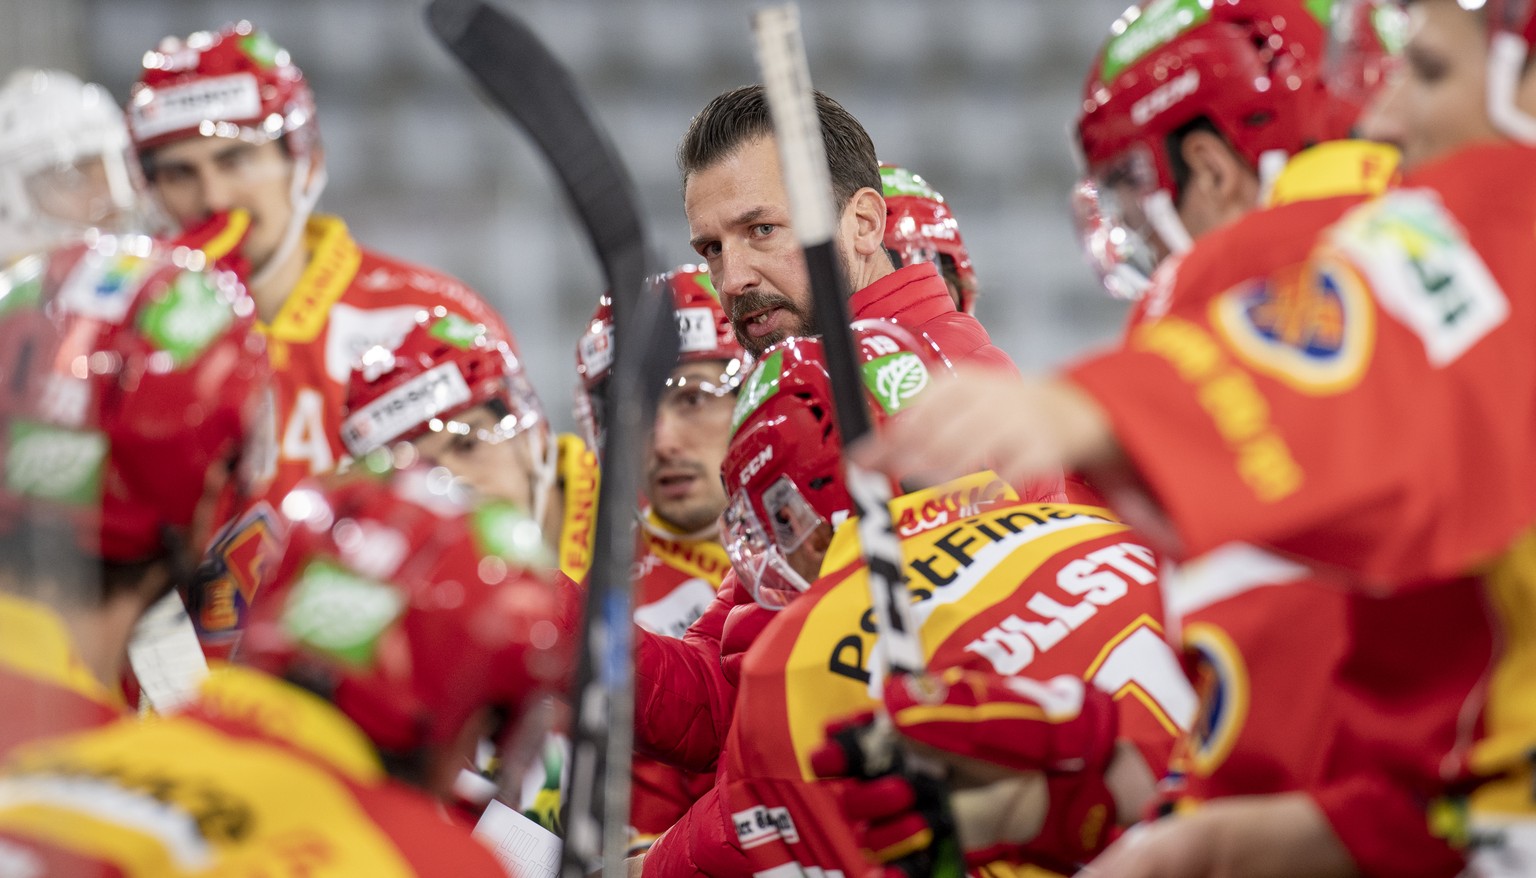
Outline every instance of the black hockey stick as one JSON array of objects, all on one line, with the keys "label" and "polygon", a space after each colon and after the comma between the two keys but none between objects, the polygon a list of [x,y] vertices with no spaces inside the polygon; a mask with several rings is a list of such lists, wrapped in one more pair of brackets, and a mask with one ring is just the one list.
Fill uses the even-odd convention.
[{"label": "black hockey stick", "polygon": [[[815,318],[820,328],[833,397],[835,419],[846,449],[871,431],[847,302],[848,288],[834,240],[837,219],[832,183],[813,94],[796,4],[791,3],[756,11],[753,22],[757,58],[773,120],[793,225],[805,254]],[[867,567],[871,599],[887,675],[922,673],[927,665],[907,585],[903,555],[890,512],[891,490],[883,476],[860,468],[845,456],[844,463],[849,492],[854,503],[862,557]],[[865,765],[885,764],[915,776],[935,800],[939,813],[933,821],[934,845],[909,865],[924,874],[955,877],[964,873],[943,790],[941,768],[914,757],[897,744],[888,724],[880,724],[865,743],[847,742],[863,751]]]},{"label": "black hockey stick", "polygon": [[431,0],[427,16],[433,32],[481,85],[489,98],[535,141],[567,191],[572,206],[591,240],[611,291],[614,315],[614,359],[607,390],[603,469],[596,515],[594,557],[589,578],[575,693],[570,782],[564,810],[563,878],[581,878],[601,867],[605,875],[622,875],[627,836],[633,721],[631,598],[629,571],[633,561],[632,506],[637,493],[639,457],[661,388],[677,357],[678,337],[670,294],[646,280],[655,273],[631,179],[569,72],[525,24],[482,0]]},{"label": "black hockey stick", "polygon": [[[820,326],[833,395],[835,420],[846,448],[871,431],[871,422],[864,398],[847,303],[848,287],[833,239],[836,222],[831,181],[801,37],[797,7],[791,4],[759,10],[753,17],[758,62],[773,119],[794,226],[806,257],[816,322]],[[889,671],[915,673],[923,671],[926,664],[907,590],[900,544],[894,533],[889,507],[891,492],[885,479],[844,460],[849,491],[855,504],[863,557],[868,567],[876,621]]]}]

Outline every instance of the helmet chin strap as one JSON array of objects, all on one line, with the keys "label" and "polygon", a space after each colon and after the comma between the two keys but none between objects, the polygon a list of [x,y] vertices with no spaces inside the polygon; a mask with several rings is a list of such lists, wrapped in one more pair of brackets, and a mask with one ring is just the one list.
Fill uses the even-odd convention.
[{"label": "helmet chin strap", "polygon": [[1170,195],[1166,190],[1158,189],[1145,197],[1141,203],[1147,218],[1171,255],[1183,254],[1193,247],[1193,240],[1180,218]]},{"label": "helmet chin strap", "polygon": [[558,443],[547,425],[541,423],[537,435],[530,436],[530,440],[533,444],[532,455],[535,461],[533,486],[532,515],[534,521],[543,527],[551,496],[558,477]]},{"label": "helmet chin strap", "polygon": [[1516,99],[1529,48],[1520,36],[1508,32],[1498,32],[1493,35],[1490,42],[1487,66],[1487,111],[1492,122],[1501,133],[1525,145],[1536,145],[1536,119],[1519,108]]},{"label": "helmet chin strap", "polygon": [[306,156],[295,160],[292,184],[290,188],[290,201],[292,212],[289,223],[277,248],[265,263],[253,272],[248,282],[248,287],[259,287],[271,278],[293,253],[300,241],[310,215],[315,207],[328,179],[326,170],[323,166],[315,167],[312,174],[310,158]]},{"label": "helmet chin strap", "polygon": [[1271,149],[1263,152],[1258,157],[1257,168],[1259,179],[1259,195],[1256,206],[1263,206],[1269,204],[1276,183],[1289,161],[1290,157],[1286,151],[1281,149]]}]

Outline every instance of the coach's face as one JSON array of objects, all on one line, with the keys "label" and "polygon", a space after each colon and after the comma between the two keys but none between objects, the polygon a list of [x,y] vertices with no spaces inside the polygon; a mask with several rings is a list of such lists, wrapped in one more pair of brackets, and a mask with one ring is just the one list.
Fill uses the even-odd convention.
[{"label": "coach's face", "polygon": [[791,226],[788,198],[782,178],[776,141],[770,136],[749,141],[717,163],[689,175],[684,184],[684,204],[693,248],[707,262],[713,283],[741,344],[754,355],[786,337],[815,334],[807,271],[801,246]]}]

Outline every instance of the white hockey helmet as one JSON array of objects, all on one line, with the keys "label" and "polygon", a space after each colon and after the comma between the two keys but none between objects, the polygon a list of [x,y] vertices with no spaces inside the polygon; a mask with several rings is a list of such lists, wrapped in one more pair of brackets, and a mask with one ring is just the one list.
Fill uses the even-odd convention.
[{"label": "white hockey helmet", "polygon": [[62,71],[26,68],[14,72],[0,88],[0,263],[80,234],[86,228],[103,227],[113,231],[143,231],[139,180],[122,111],[105,89]]}]

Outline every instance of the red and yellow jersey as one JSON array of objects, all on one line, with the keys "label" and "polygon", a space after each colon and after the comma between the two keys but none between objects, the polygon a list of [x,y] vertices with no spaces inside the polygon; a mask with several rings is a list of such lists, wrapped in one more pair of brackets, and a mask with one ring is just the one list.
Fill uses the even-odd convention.
[{"label": "red and yellow jersey", "polygon": [[184,714],[144,721],[123,721],[99,730],[17,750],[0,781],[0,836],[10,861],[36,863],[39,874],[88,874],[136,877],[192,874],[328,876],[505,875],[491,853],[425,795],[389,780],[372,746],[359,729],[322,699],[278,680],[243,669],[225,667],[210,674],[195,705]]},{"label": "red and yellow jersey", "polygon": [[58,613],[46,605],[0,591],[0,704],[5,705],[0,721],[0,758],[19,746],[35,740],[101,726],[125,715],[129,711],[121,694],[98,680],[84,663]]},{"label": "red and yellow jersey", "polygon": [[573,434],[558,434],[557,439],[557,480],[562,499],[562,519],[556,548],[559,570],[574,582],[584,583],[591,566],[595,536],[595,516],[599,484],[599,469],[596,456],[581,439]]},{"label": "red and yellow jersey", "polygon": [[346,453],[340,435],[347,385],[353,362],[371,346],[396,344],[414,323],[418,311],[439,306],[485,326],[492,336],[516,345],[496,312],[463,283],[436,271],[394,260],[358,246],[339,217],[315,216],[308,221],[304,243],[310,259],[300,279],[271,323],[265,326],[273,368],[278,456],[271,496],[280,497],[302,478],[331,470]]},{"label": "red and yellow jersey", "polygon": [[1337,670],[1349,644],[1348,593],[1336,584],[1318,579],[1304,566],[1248,546],[1232,545],[1164,572],[1163,587],[1173,632],[1201,705],[1188,733],[1176,743],[1161,789],[1164,805],[1182,809],[1213,799],[1243,795],[1260,795],[1310,789],[1321,779],[1339,703]]},{"label": "red and yellow jersey", "polygon": [[[1461,705],[1460,715],[1470,718],[1464,764],[1474,776],[1496,778],[1470,797],[1473,812],[1529,816],[1533,811],[1529,755],[1536,738],[1536,535],[1536,464],[1530,405],[1536,397],[1536,298],[1536,150],[1509,143],[1470,147],[1415,172],[1388,194],[1364,202],[1302,201],[1255,214],[1219,232],[1184,256],[1166,314],[1135,327],[1125,348],[1077,366],[1069,376],[1107,411],[1118,438],[1179,540],[1178,552],[1196,556],[1233,541],[1250,542],[1346,571],[1351,589],[1408,593],[1476,574],[1482,585],[1458,590],[1467,607],[1490,607],[1498,649],[1474,700]],[[1444,710],[1413,701],[1440,696],[1397,693],[1394,678],[1361,682],[1369,694],[1403,698],[1396,710]],[[1374,740],[1396,740],[1391,724],[1379,724],[1360,746],[1368,753]],[[1427,615],[1395,635],[1409,639],[1439,624]],[[1450,763],[1435,774],[1442,786],[1459,774]]]},{"label": "red and yellow jersey", "polygon": [[[1151,766],[1165,765],[1174,736],[1193,714],[1195,699],[1177,659],[1164,639],[1156,557],[1128,527],[1096,507],[1014,502],[964,516],[940,516],[902,537],[908,581],[929,667],[963,667],[1043,679],[1062,674],[1077,675],[1114,694],[1121,709],[1121,736],[1138,744]],[[721,781],[729,798],[738,840],[758,872],[793,861],[807,867],[857,874],[863,861],[837,804],[838,783],[814,780],[809,760],[829,723],[877,704],[878,644],[866,572],[859,562],[853,523],[843,523],[832,540],[822,579],[775,618],[750,649],[742,670],[737,716],[725,750]],[[952,483],[897,499],[895,511],[923,507],[928,500],[966,485]],[[960,481],[980,487],[996,477],[984,472]]]},{"label": "red and yellow jersey", "polygon": [[[679,639],[712,601],[731,563],[717,538],[685,538],[647,508],[637,531],[637,553],[632,579],[635,595],[634,620],[643,630]],[[714,784],[713,772],[689,772],[638,754],[634,758],[630,821],[630,853],[645,851],[658,836],[676,823],[694,802]]]}]

